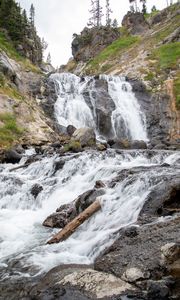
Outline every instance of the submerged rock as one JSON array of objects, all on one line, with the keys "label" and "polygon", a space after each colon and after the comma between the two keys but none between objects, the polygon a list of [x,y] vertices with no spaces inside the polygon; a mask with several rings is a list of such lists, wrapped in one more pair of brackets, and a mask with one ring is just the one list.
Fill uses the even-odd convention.
[{"label": "submerged rock", "polygon": [[14,150],[9,150],[5,152],[5,156],[4,161],[6,163],[10,163],[14,164],[19,163],[22,157],[23,156],[16,151]]}]

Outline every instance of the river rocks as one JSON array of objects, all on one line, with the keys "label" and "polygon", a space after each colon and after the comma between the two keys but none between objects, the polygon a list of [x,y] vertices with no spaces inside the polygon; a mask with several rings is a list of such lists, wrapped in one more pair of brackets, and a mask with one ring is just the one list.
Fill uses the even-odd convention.
[{"label": "river rocks", "polygon": [[69,136],[72,136],[75,131],[76,131],[76,127],[75,127],[72,125],[68,125],[66,129],[67,129],[67,132]]},{"label": "river rocks", "polygon": [[126,149],[130,150],[131,148],[131,150],[136,149],[147,149],[147,145],[145,141],[131,140],[133,141],[131,141],[127,139],[121,139],[123,140],[117,139],[113,139],[115,140],[109,140],[108,143],[111,147],[111,148],[116,149]]},{"label": "river rocks", "polygon": [[180,259],[180,243],[169,243],[162,246],[161,250],[162,254],[162,258],[165,263],[171,264],[175,261],[179,259]]},{"label": "river rocks", "polygon": [[[96,260],[95,265],[95,269],[101,271],[111,273],[118,277],[126,276],[127,279],[126,271],[130,269],[141,270],[134,273],[139,275],[137,277],[138,281],[141,271],[144,278],[158,279],[167,274],[166,268],[162,265],[161,250],[162,246],[166,243],[174,243],[178,239],[179,231],[179,222],[180,220],[178,216],[177,218],[163,222],[155,224],[152,223],[147,226],[137,228],[138,232],[138,235],[132,236],[126,236],[126,229],[122,229],[120,232],[120,237],[110,248],[106,250],[105,254],[100,256]],[[129,279],[131,280],[136,278],[132,276],[134,272],[130,271]]]},{"label": "river rocks", "polygon": [[149,25],[146,21],[143,14],[139,12],[131,13],[133,12],[128,12],[124,17],[122,21],[122,26],[124,26],[129,32],[130,33],[135,35],[144,33],[146,31],[149,29]]},{"label": "river rocks", "polygon": [[91,269],[87,269],[85,270],[80,270],[66,276],[58,283],[65,287],[69,285],[71,285],[70,286],[82,291],[86,294],[90,296],[90,299],[103,299],[103,297],[112,297],[112,296],[124,294],[126,292],[131,290],[131,291],[135,290],[134,287],[127,283],[126,283],[120,279],[119,279],[112,275],[100,272],[95,271]]},{"label": "river rocks", "polygon": [[102,188],[102,183],[100,188],[100,186],[96,189],[94,189],[87,191],[79,196],[72,202],[71,203],[60,206],[56,211],[56,212],[47,217],[45,221],[43,222],[43,226],[54,228],[63,228],[79,214],[92,204],[96,199],[98,197],[104,194],[105,193],[103,189]]},{"label": "river rocks", "polygon": [[140,269],[136,268],[130,268],[129,270],[128,268],[122,276],[122,279],[128,282],[131,282],[132,283],[142,279],[147,278],[147,274],[146,276]]},{"label": "river rocks", "polygon": [[32,192],[30,193],[34,196],[35,200],[39,194],[43,189],[43,188],[40,184],[36,184],[34,185],[33,185],[30,192]]},{"label": "river rocks", "polygon": [[95,145],[96,141],[96,137],[93,129],[85,127],[86,128],[81,128],[76,130],[73,134],[72,137],[72,141],[75,141],[80,142],[81,146],[84,147],[91,146]]},{"label": "river rocks", "polygon": [[21,161],[22,155],[17,152],[14,150],[9,150],[5,152],[5,156],[4,161],[6,163],[10,163],[14,164],[19,163],[20,159]]}]

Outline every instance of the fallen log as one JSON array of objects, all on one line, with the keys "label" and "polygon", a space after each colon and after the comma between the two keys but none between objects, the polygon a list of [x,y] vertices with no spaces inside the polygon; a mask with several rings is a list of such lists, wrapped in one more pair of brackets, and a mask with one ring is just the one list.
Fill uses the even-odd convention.
[{"label": "fallen log", "polygon": [[30,165],[32,163],[26,163],[26,164],[15,167],[9,170],[9,172],[11,172],[19,169],[24,168]]},{"label": "fallen log", "polygon": [[51,238],[47,243],[48,244],[58,243],[63,241],[65,240],[73,234],[78,227],[88,219],[96,212],[101,209],[101,205],[99,201],[100,200],[97,200],[94,202],[86,209],[75,218],[60,231]]}]

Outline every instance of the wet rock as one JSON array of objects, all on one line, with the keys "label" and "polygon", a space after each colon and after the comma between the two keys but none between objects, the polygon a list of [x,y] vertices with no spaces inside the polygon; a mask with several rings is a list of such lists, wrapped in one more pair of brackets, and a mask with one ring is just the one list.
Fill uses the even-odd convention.
[{"label": "wet rock", "polygon": [[[83,92],[83,96],[88,106],[91,110],[93,116],[95,113],[96,117],[95,116],[94,120],[96,124],[96,128],[98,128],[98,132],[104,137],[109,138],[113,136],[114,134],[112,129],[111,118],[112,112],[115,108],[115,105],[113,101],[108,92],[108,85],[107,81],[104,80],[99,78],[99,76],[96,76],[95,78],[88,83],[87,87]],[[96,103],[95,108],[92,103],[92,98]]]},{"label": "wet rock", "polygon": [[101,180],[97,180],[99,181],[96,181],[95,186],[96,189],[104,188],[105,186],[105,185]]},{"label": "wet rock", "polygon": [[147,145],[145,141],[141,140],[142,141],[139,140],[135,140],[130,143],[130,148],[133,149],[147,149]]},{"label": "wet rock", "polygon": [[56,149],[57,147],[58,149],[62,147],[60,146],[62,146],[60,142],[58,142],[58,141],[54,143],[49,146]]},{"label": "wet rock", "polygon": [[99,144],[98,142],[97,146],[97,150],[100,151],[105,151],[107,148],[107,146],[103,144]]},{"label": "wet rock", "polygon": [[72,125],[68,125],[67,128],[67,132],[69,136],[72,136],[75,131],[76,131],[76,127],[75,127]]},{"label": "wet rock", "polygon": [[22,157],[23,156],[14,150],[9,150],[5,152],[5,157],[4,162],[6,163],[10,163],[14,164],[19,163]]},{"label": "wet rock", "polygon": [[54,228],[63,228],[72,220],[77,216],[77,213],[74,202],[69,204],[66,204],[61,206],[61,207],[56,210],[56,212],[47,217],[45,221],[43,222],[43,226]]},{"label": "wet rock", "polygon": [[75,204],[76,208],[78,214],[83,211],[88,207],[95,201],[97,197],[99,197],[105,193],[106,192],[102,189],[97,189],[99,190],[93,189],[82,194],[75,200]]},{"label": "wet rock", "polygon": [[32,192],[30,193],[34,196],[35,200],[39,194],[43,189],[43,187],[39,184],[35,184],[36,185],[32,185],[34,186],[32,187],[30,192]]},{"label": "wet rock", "polygon": [[167,243],[175,243],[178,238],[179,234],[179,226],[180,216],[175,219],[169,220],[155,224],[151,224],[144,226],[138,228],[138,234],[133,236],[134,235],[126,236],[126,229],[123,229],[119,232],[120,236],[116,242],[112,246],[107,249],[105,253],[100,255],[95,262],[95,269],[101,271],[111,273],[120,278],[125,274],[127,269],[135,268],[140,270],[144,274],[146,278],[156,279],[160,278],[165,275],[167,271],[166,267],[162,265],[161,250],[162,246]]},{"label": "wet rock", "polygon": [[164,282],[165,281],[148,281],[147,288],[147,299],[150,300],[157,300],[155,299],[161,300],[165,300],[169,299],[170,291],[168,287]]},{"label": "wet rock", "polygon": [[43,226],[54,228],[63,228],[79,214],[92,204],[96,199],[98,197],[104,194],[104,190],[99,188],[98,190],[94,189],[86,192],[82,194],[76,199],[71,203],[60,206],[56,211],[56,213],[54,213],[47,217],[43,223]]},{"label": "wet rock", "polygon": [[177,212],[180,208],[180,178],[179,176],[173,177],[175,176],[165,176],[160,184],[154,190],[150,192],[144,205],[140,213],[139,220],[141,217],[141,219],[145,216],[150,216],[148,217],[157,216],[155,217],[160,216],[172,215],[172,214]]},{"label": "wet rock", "polygon": [[86,128],[81,128],[76,130],[73,134],[72,137],[72,141],[76,141],[80,142],[80,143],[82,147],[91,146],[95,145],[96,141],[96,137],[93,129],[85,127]]},{"label": "wet rock", "polygon": [[54,161],[54,165],[53,166],[54,170],[54,174],[58,171],[62,169],[63,169],[64,165],[65,165],[65,161],[61,159],[59,160]]}]

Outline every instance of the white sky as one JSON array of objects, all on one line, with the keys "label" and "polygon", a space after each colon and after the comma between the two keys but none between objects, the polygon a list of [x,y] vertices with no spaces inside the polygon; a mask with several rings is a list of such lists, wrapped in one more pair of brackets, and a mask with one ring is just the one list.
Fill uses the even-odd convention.
[{"label": "white sky", "polygon": [[[36,21],[36,27],[39,35],[45,38],[49,45],[47,51],[51,53],[52,61],[53,65],[56,67],[66,63],[71,56],[71,47],[72,37],[73,33],[80,33],[87,23],[89,16],[90,0],[18,0],[23,8],[24,8],[29,12],[30,5],[33,3],[35,7],[36,13],[35,19]],[[129,0],[110,0],[111,5],[113,12],[112,18],[117,18],[120,25],[123,17],[129,9]],[[147,4],[149,12],[153,5],[156,5],[156,9],[161,9],[166,6],[167,0],[147,0]],[[101,0],[102,6],[105,2],[105,0]]]}]

